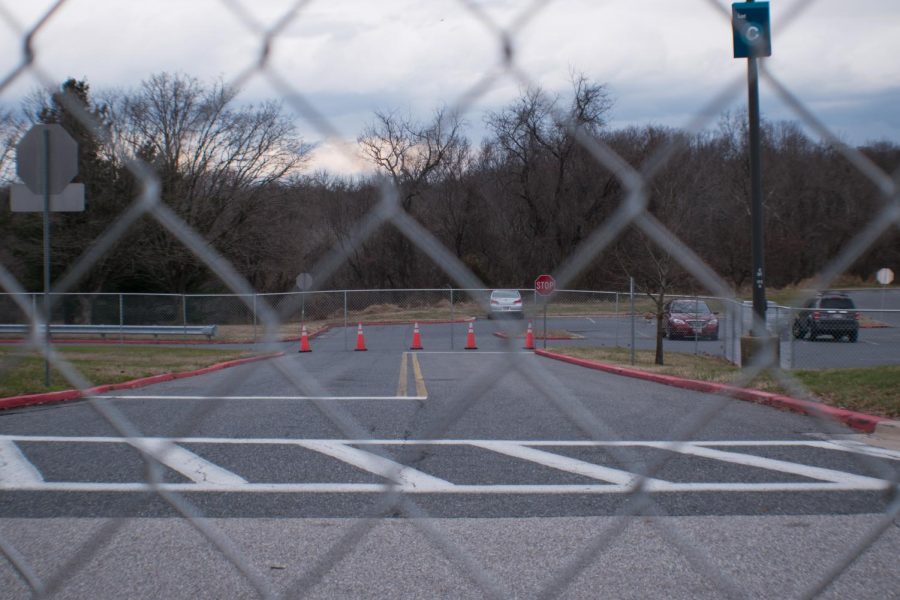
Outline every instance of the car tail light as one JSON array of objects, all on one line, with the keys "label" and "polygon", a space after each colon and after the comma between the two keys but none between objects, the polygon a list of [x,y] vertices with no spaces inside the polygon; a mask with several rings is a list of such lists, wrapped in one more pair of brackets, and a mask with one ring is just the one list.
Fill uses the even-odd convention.
[{"label": "car tail light", "polygon": [[855,320],[859,320],[861,318],[861,314],[859,312],[855,312],[854,315],[853,314]]},{"label": "car tail light", "polygon": [[516,299],[514,302],[514,304],[518,305],[522,304],[522,300],[520,299]]},{"label": "car tail light", "polygon": [[492,299],[491,302],[492,305],[499,305],[499,301],[495,300]]},{"label": "car tail light", "polygon": [[820,313],[817,311],[813,313],[813,320],[819,320],[820,318]]}]

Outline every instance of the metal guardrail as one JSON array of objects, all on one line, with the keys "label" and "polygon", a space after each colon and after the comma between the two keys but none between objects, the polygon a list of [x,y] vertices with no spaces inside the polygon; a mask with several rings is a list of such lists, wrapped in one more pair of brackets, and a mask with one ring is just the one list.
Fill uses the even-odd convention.
[{"label": "metal guardrail", "polygon": [[[104,337],[108,335],[152,335],[156,337],[164,335],[206,336],[210,341],[216,334],[218,325],[188,326],[132,325],[95,325],[73,324],[50,324],[50,333],[64,334],[79,333],[100,335]],[[0,333],[27,333],[31,330],[31,326],[18,324],[0,324]],[[38,327],[42,335],[44,332],[44,326]]]}]

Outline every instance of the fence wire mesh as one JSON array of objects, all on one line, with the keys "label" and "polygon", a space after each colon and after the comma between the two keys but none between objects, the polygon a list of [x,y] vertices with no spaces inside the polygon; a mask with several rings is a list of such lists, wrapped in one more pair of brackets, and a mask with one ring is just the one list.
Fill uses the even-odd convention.
[{"label": "fence wire mesh", "polygon": [[[334,327],[342,350],[359,349],[356,324],[406,323],[400,332],[369,341],[371,351],[406,351],[412,321],[449,326],[449,350],[464,350],[471,320],[492,314],[490,291],[474,270],[406,210],[393,180],[382,179],[377,203],[357,221],[352,233],[316,264],[307,293],[261,294],[162,198],[162,181],[152,164],[133,156],[121,156],[139,185],[132,203],[53,284],[50,312],[0,263],[0,313],[5,324],[32,324],[26,339],[86,400],[107,434],[79,441],[80,446],[104,445],[103,463],[130,470],[132,478],[99,485],[87,478],[64,489],[52,475],[59,464],[77,460],[82,448],[54,454],[33,446],[60,444],[86,426],[80,421],[55,436],[30,436],[30,427],[0,435],[0,487],[0,498],[14,499],[13,484],[46,493],[85,492],[112,506],[82,528],[69,528],[64,517],[90,514],[87,509],[67,507],[56,520],[5,517],[0,525],[0,597],[89,596],[97,580],[119,595],[201,597],[633,597],[648,595],[640,579],[659,580],[658,596],[665,597],[669,566],[610,582],[603,570],[631,559],[621,548],[636,547],[695,575],[687,584],[696,597],[841,596],[840,579],[876,548],[897,548],[898,478],[895,454],[840,445],[853,476],[810,466],[801,475],[839,486],[859,485],[882,495],[859,530],[820,550],[795,587],[774,592],[733,565],[747,546],[734,546],[732,555],[711,551],[714,540],[748,531],[709,531],[700,523],[676,519],[685,513],[662,497],[689,489],[670,480],[670,468],[686,457],[789,469],[776,452],[736,456],[736,450],[704,441],[706,427],[735,418],[730,392],[717,393],[673,422],[663,442],[642,439],[635,424],[626,426],[596,410],[563,374],[519,351],[526,321],[534,322],[538,343],[563,330],[572,337],[553,344],[631,347],[656,343],[655,311],[643,297],[633,309],[629,293],[566,290],[627,231],[638,231],[694,277],[709,295],[682,298],[718,316],[716,335],[684,334],[681,351],[720,356],[744,368],[728,382],[740,388],[764,375],[815,402],[792,369],[849,365],[855,346],[805,339],[793,329],[802,312],[801,299],[769,309],[767,325],[780,351],[741,361],[740,339],[751,326],[750,310],[727,281],[649,211],[649,186],[678,153],[680,140],[667,141],[640,164],[633,164],[585,127],[556,114],[577,143],[626,190],[624,203],[553,269],[560,290],[545,303],[530,290],[521,290],[524,319],[495,319],[502,342],[500,358],[471,369],[464,383],[442,387],[443,403],[433,408],[419,407],[401,438],[381,439],[371,410],[327,400],[357,375],[339,364],[312,366],[292,356],[304,324]],[[147,421],[134,400],[123,404],[104,394],[39,334],[45,323],[67,324],[183,326],[217,324],[221,341],[257,342],[256,349],[284,351],[283,339],[292,340],[291,353],[262,366],[276,395],[303,398],[316,410],[305,415],[332,439],[305,439],[288,413],[260,413],[271,432],[268,437],[248,434],[247,416],[224,399],[248,395],[246,370],[225,370],[213,378],[196,403],[172,409],[171,422]],[[440,462],[440,448],[472,467],[488,460],[475,449],[614,484],[571,514],[604,517],[587,530],[563,529],[536,519],[525,538],[532,553],[524,557],[504,553],[512,522],[498,521],[496,545],[474,550],[463,523],[434,517],[449,513],[428,495],[448,494],[447,482],[426,472]],[[141,218],[152,219],[228,288],[229,295],[68,294]],[[325,524],[223,519],[225,499],[250,489],[260,493],[242,496],[240,515],[266,514],[264,507],[279,503],[344,502],[331,488],[304,484],[282,487],[243,480],[226,467],[246,459],[246,444],[303,450],[301,461],[283,454],[285,463],[335,459],[378,477],[353,479],[365,501],[357,502],[346,525],[326,533]],[[886,172],[829,130],[764,60],[760,65],[762,79],[806,127],[818,133],[879,191],[884,206],[820,271],[812,291],[824,291],[886,231],[900,225],[899,173]],[[246,69],[227,79],[234,87],[262,77],[299,116],[340,149],[350,145],[296,81],[272,66],[270,50],[315,1],[288,2],[279,16],[266,19],[238,1],[224,0],[213,9],[232,13],[260,47],[246,58]],[[443,290],[326,290],[320,288],[374,236],[386,228],[397,230],[421,258],[432,261],[452,284]],[[542,17],[555,11],[554,2],[526,2],[508,23],[498,23],[483,3],[461,0],[446,7],[469,14],[497,43],[493,66],[454,99],[449,112],[466,114],[506,78],[530,89],[539,85],[518,62],[516,39],[540,29]],[[60,0],[34,23],[18,23],[1,3],[0,16],[23,46],[21,61],[0,80],[0,95],[25,76],[36,78],[50,93],[56,89],[34,40],[81,5]],[[508,431],[489,430],[485,405],[502,405],[501,383],[511,377],[525,383],[529,396],[519,399],[534,418],[564,419],[565,441],[518,439],[521,414],[507,413]],[[194,583],[176,590],[149,579],[115,583],[117,568],[132,573],[150,557],[187,549]],[[685,128],[691,133],[703,129],[744,90],[741,78],[714,92]],[[387,548],[409,562],[416,553],[438,552],[412,570],[365,559]],[[812,414],[821,450],[848,431],[823,414]],[[61,101],[98,140],[110,134],[73,99]],[[291,568],[274,558],[266,537],[291,536]],[[897,312],[867,306],[856,310],[869,321],[898,325]],[[399,389],[418,385],[419,360],[402,359]],[[441,573],[444,589],[402,587],[425,571]],[[896,564],[876,557],[874,578],[896,584]],[[778,26],[786,33],[812,3],[797,2]],[[721,14],[723,28],[730,28],[730,13],[722,3],[709,0],[695,7]],[[195,460],[204,477],[184,480],[185,460]],[[785,560],[804,551],[782,540]],[[854,588],[859,597],[887,597],[877,586],[870,592]],[[126,516],[118,516],[117,498],[129,494]],[[537,551],[544,544],[556,552],[551,559]],[[147,512],[178,518],[134,518]],[[226,448],[210,455],[211,439]],[[461,430],[487,434],[459,439]],[[0,366],[0,374],[12,373],[14,363]],[[621,495],[622,501],[597,500],[602,496]],[[586,447],[604,457],[585,458]],[[746,545],[768,543],[764,534]]]}]

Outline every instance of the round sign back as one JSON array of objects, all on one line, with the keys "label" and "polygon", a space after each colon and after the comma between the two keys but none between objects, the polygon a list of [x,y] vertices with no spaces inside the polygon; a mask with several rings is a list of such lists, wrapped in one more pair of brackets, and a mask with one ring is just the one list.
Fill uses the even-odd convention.
[{"label": "round sign back", "polygon": [[300,273],[296,279],[296,285],[300,291],[307,291],[312,287],[313,283],[313,278],[311,274],[307,273]]}]

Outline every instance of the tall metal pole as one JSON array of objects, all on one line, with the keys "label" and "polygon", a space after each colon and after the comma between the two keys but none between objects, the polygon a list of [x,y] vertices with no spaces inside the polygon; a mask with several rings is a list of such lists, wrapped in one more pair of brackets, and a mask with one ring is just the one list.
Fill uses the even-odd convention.
[{"label": "tall metal pole", "polygon": [[765,336],[766,308],[764,269],[764,217],[762,193],[759,82],[757,57],[751,55],[748,59],[748,95],[751,197],[751,220],[752,224],[751,239],[753,294],[753,310],[754,316],[751,328],[751,335],[755,337]]},{"label": "tall metal pole", "polygon": [[548,332],[547,329],[547,311],[548,297],[544,296],[543,299],[544,304],[543,325],[543,348],[546,349],[547,347]]},{"label": "tall metal pole", "polygon": [[45,387],[49,387],[50,381],[49,365],[50,335],[50,327],[51,315],[49,294],[51,277],[50,268],[50,164],[50,133],[49,129],[43,129],[43,136],[43,203],[43,248],[44,252],[43,293],[43,298],[45,326],[45,339],[44,382]]},{"label": "tall metal pole", "polygon": [[449,290],[450,294],[450,349],[454,351],[454,327],[455,323],[454,300],[454,295],[452,286],[451,285]]},{"label": "tall metal pole", "polygon": [[120,340],[120,344],[124,344],[124,336],[123,332],[124,322],[124,298],[122,293],[119,293],[118,297],[119,299],[119,326]]},{"label": "tall metal pole", "polygon": [[636,339],[635,328],[635,307],[634,292],[635,282],[633,277],[630,277],[630,287],[629,291],[630,299],[630,311],[631,315],[630,324],[630,342],[631,348],[630,357],[631,365],[635,365],[636,360],[635,351],[635,343]]},{"label": "tall metal pole", "polygon": [[254,293],[253,298],[252,314],[253,322],[253,338],[254,344],[257,340],[257,300],[258,294]]}]

